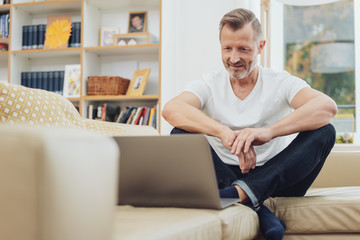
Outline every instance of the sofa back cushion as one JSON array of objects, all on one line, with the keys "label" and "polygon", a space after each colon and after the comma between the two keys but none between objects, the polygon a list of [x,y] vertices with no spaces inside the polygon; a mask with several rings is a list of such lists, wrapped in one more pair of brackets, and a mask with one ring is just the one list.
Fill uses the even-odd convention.
[{"label": "sofa back cushion", "polygon": [[4,123],[12,125],[44,125],[50,127],[68,127],[83,128],[83,124],[80,115],[72,103],[66,98],[58,94],[38,89],[32,89],[18,85],[0,82],[0,123]]}]

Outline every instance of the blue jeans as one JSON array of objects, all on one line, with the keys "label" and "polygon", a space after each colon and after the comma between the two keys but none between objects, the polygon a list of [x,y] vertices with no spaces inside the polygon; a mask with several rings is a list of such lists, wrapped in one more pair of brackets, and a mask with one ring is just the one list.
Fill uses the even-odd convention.
[{"label": "blue jeans", "polygon": [[[246,193],[249,197],[255,209],[264,202],[268,197],[283,197],[304,196],[306,192],[313,182],[319,173],[327,157],[334,145],[335,141],[335,130],[331,123],[316,130],[300,132],[296,138],[281,152],[269,160],[264,165],[259,166],[245,174],[241,173],[239,166],[225,164],[218,156],[211,147],[211,151],[219,189],[236,184],[240,186]],[[190,133],[181,129],[175,128],[171,131],[171,134]]]}]

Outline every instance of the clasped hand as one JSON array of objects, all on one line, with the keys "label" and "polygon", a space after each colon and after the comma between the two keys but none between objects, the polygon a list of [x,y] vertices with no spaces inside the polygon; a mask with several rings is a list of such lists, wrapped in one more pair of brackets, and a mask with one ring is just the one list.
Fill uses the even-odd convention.
[{"label": "clasped hand", "polygon": [[233,130],[225,131],[221,137],[221,140],[224,146],[231,151],[231,153],[237,155],[239,162],[239,166],[242,173],[249,173],[250,169],[254,169],[256,165],[256,153],[253,146],[264,144],[272,139],[270,132],[267,128],[244,128],[246,129],[231,131]]}]

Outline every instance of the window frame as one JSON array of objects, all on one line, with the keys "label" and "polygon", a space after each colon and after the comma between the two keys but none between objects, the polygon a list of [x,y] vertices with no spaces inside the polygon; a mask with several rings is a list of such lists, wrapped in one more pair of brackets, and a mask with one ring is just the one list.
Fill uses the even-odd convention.
[{"label": "window frame", "polygon": [[[267,0],[261,2],[262,6],[267,3],[269,3],[269,21],[265,22],[266,26],[262,26],[266,29],[271,27],[271,34],[270,39],[266,47],[270,49],[265,53],[271,56],[266,56],[267,59],[271,59],[265,65],[279,71],[284,69],[284,54],[283,28],[284,30],[283,21],[284,21],[283,14],[278,14],[283,12],[283,4],[275,0],[271,1]],[[356,131],[354,134],[354,144],[335,144],[338,145],[347,145],[358,146],[360,149],[360,80],[360,1],[353,0],[354,4],[354,33],[355,55],[355,112],[356,116],[355,121],[356,127]],[[348,149],[347,147],[340,149]],[[270,54],[275,53],[277,54]]]}]

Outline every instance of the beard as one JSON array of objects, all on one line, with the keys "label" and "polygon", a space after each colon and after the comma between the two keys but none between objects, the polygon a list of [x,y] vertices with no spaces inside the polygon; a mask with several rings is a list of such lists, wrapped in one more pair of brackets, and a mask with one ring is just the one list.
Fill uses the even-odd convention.
[{"label": "beard", "polygon": [[[225,67],[231,77],[235,79],[243,79],[247,77],[253,71],[257,65],[257,56],[256,58],[255,56],[254,61],[249,62],[248,66],[242,59],[241,61],[241,59],[237,62],[233,64],[228,61],[229,62],[224,62]],[[244,66],[245,69],[243,71],[237,70],[234,71],[229,67],[233,65],[234,66]]]}]

